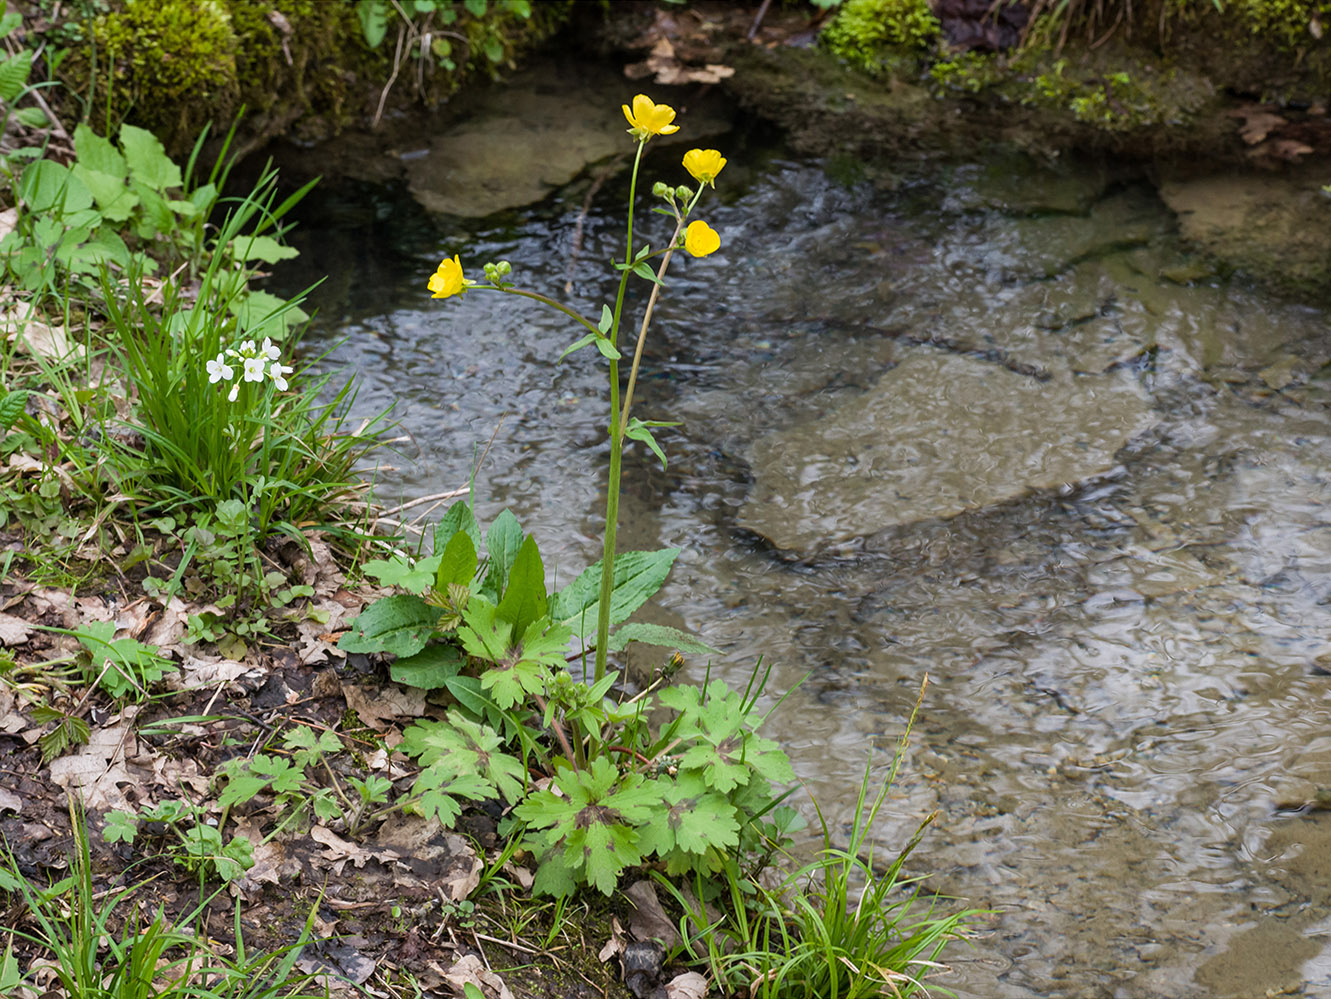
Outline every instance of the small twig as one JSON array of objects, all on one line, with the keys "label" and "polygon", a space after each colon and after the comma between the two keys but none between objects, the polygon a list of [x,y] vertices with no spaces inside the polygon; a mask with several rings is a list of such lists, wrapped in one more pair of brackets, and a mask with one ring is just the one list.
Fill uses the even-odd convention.
[{"label": "small twig", "polygon": [[462,487],[417,498],[394,507],[382,510],[379,519],[383,519],[400,513],[424,503],[450,499],[468,493],[469,487]]},{"label": "small twig", "polygon": [[746,36],[746,40],[751,41],[755,38],[762,22],[771,4],[771,0],[763,0],[749,29]]},{"label": "small twig", "polygon": [[573,274],[583,244],[585,222],[595,197],[604,183],[627,157],[625,152],[616,155],[594,179],[586,194],[576,223],[574,236],[566,270],[565,293],[573,293]]},{"label": "small twig", "polygon": [[406,33],[406,27],[400,27],[395,52],[393,69],[389,79],[382,90],[377,109],[372,122],[371,128],[377,127],[381,118],[387,97],[400,72],[402,51]]}]

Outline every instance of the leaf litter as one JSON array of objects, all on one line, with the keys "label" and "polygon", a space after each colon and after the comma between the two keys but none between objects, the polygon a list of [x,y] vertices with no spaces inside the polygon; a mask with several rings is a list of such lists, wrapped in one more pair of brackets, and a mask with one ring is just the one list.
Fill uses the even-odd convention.
[{"label": "leaf litter", "polygon": [[[521,860],[500,855],[493,816],[463,813],[454,832],[400,812],[369,822],[353,836],[342,821],[293,821],[277,795],[264,794],[225,810],[217,804],[227,760],[251,760],[297,726],[336,734],[347,747],[328,767],[342,776],[379,777],[407,789],[419,768],[396,748],[413,720],[445,716],[420,690],[384,681],[366,657],[336,649],[340,631],[378,593],[367,588],[350,593],[327,544],[318,541],[289,561],[293,574],[315,590],[304,617],[280,626],[285,642],[270,646],[250,644],[236,657],[185,641],[191,616],[216,607],[180,598],[128,599],[112,590],[91,597],[6,579],[0,589],[0,750],[10,761],[0,771],[0,834],[27,875],[44,884],[66,869],[73,844],[66,805],[71,794],[86,809],[96,892],[132,884],[144,905],[180,915],[199,903],[200,877],[152,822],[141,825],[132,842],[112,842],[102,833],[113,813],[131,816],[175,801],[225,840],[244,839],[249,866],[206,906],[203,927],[214,940],[228,940],[238,902],[247,949],[281,948],[297,938],[311,914],[316,935],[298,965],[338,994],[391,995],[405,972],[431,995],[459,994],[468,982],[490,999],[627,995],[614,968],[598,973],[586,925],[568,926],[562,943],[547,948],[520,941],[501,926],[458,917],[489,863],[504,864],[500,874],[526,891],[533,875]],[[89,693],[86,681],[142,654],[161,666],[160,681],[143,692],[128,684],[119,705],[101,692]],[[86,742],[66,744],[44,765],[40,741],[61,723],[39,719],[42,704],[87,726]],[[81,685],[31,667],[74,662],[80,655],[88,670]],[[665,936],[645,896],[634,919],[646,920]],[[676,979],[664,984],[665,994],[683,999],[706,992],[680,991]],[[328,781],[319,764],[306,767],[309,782]]]}]

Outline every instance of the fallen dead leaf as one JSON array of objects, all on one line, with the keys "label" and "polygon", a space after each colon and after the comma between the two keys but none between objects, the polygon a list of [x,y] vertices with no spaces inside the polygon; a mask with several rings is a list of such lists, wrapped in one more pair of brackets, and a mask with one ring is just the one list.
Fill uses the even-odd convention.
[{"label": "fallen dead leaf", "polygon": [[[18,212],[17,208],[10,208],[0,212],[0,238],[2,238],[10,233],[17,227],[18,217]],[[8,285],[0,290],[6,293],[5,298],[12,294],[12,290]]]},{"label": "fallen dead leaf", "polygon": [[697,972],[687,972],[677,976],[665,985],[667,999],[703,999],[707,994],[707,979]]},{"label": "fallen dead leaf", "polygon": [[621,925],[617,918],[612,917],[610,937],[598,953],[598,960],[602,963],[606,963],[612,958],[624,952],[625,942]]},{"label": "fallen dead leaf", "polygon": [[[370,851],[338,836],[322,825],[315,825],[310,832],[310,837],[317,842],[329,849],[321,855],[324,859],[333,861],[333,871],[340,876],[347,861],[351,861],[356,868],[362,868],[367,861],[374,859],[382,860],[392,851]],[[389,859],[397,859],[395,852]]]},{"label": "fallen dead leaf", "polygon": [[486,968],[479,957],[468,954],[458,958],[442,977],[461,992],[467,983],[481,988],[487,999],[513,999],[513,995],[499,976]]},{"label": "fallen dead leaf", "polygon": [[26,642],[30,634],[30,629],[24,620],[8,614],[0,614],[0,645],[12,647],[20,645]]},{"label": "fallen dead leaf", "polygon": [[0,787],[0,812],[11,811],[21,815],[22,800],[15,794]]},{"label": "fallen dead leaf", "polygon": [[72,354],[82,356],[83,350],[81,346],[69,343],[64,326],[50,326],[33,318],[29,309],[18,305],[0,314],[0,336],[7,340],[18,340],[29,352],[46,359],[61,360]]},{"label": "fallen dead leaf", "polygon": [[682,942],[674,923],[666,914],[659,901],[654,884],[646,880],[640,880],[627,888],[624,893],[633,907],[629,919],[629,929],[634,938],[640,941],[657,939],[669,950]]},{"label": "fallen dead leaf", "polygon": [[374,689],[343,683],[342,692],[348,707],[355,711],[362,722],[377,732],[384,732],[389,727],[386,721],[420,717],[426,710],[426,691],[415,688],[403,688],[392,685]]},{"label": "fallen dead leaf", "polygon": [[85,808],[98,811],[112,809],[131,810],[129,802],[120,788],[124,783],[142,787],[141,779],[129,772],[126,766],[127,757],[137,755],[137,745],[126,719],[125,723],[94,729],[87,744],[76,753],[57,758],[50,763],[51,780],[68,791],[80,793]]}]

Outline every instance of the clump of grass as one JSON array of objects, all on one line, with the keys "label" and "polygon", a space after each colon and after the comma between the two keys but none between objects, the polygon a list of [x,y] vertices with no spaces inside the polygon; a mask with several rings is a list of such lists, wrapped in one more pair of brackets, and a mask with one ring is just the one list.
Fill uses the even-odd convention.
[{"label": "clump of grass", "polygon": [[[149,920],[138,907],[123,921],[116,912],[135,889],[129,888],[99,896],[93,890],[89,842],[82,816],[70,807],[75,846],[71,853],[71,875],[47,888],[39,888],[22,875],[12,854],[0,857],[0,899],[7,895],[18,904],[10,912],[18,912],[0,963],[0,995],[16,997],[51,993],[37,986],[35,975],[53,976],[66,996],[90,999],[316,999],[326,993],[314,986],[311,976],[295,973],[295,965],[310,936],[310,921],[293,944],[271,954],[247,951],[241,932],[239,902],[236,909],[234,956],[221,958],[204,944],[210,938],[199,923],[209,898],[174,925],[160,908]],[[14,940],[21,941],[20,951],[33,951],[28,971],[21,971]]]}]

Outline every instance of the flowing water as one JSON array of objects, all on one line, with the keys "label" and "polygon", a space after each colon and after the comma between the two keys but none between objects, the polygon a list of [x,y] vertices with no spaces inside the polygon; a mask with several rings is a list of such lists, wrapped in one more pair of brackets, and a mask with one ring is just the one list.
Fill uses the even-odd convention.
[{"label": "flowing water", "polygon": [[[661,434],[669,469],[637,449],[625,460],[624,545],[683,549],[651,616],[695,632],[726,654],[717,668],[741,683],[759,655],[773,666],[773,695],[802,682],[769,723],[836,827],[847,825],[868,751],[898,739],[926,672],[930,683],[898,786],[874,838],[898,846],[928,811],[939,815],[916,860],[937,889],[998,913],[986,936],[951,953],[955,973],[940,981],[965,997],[1331,995],[1331,829],[1316,792],[1331,785],[1331,517],[1331,388],[1314,377],[1331,352],[1326,312],[1276,300],[1199,268],[1177,245],[1172,218],[1148,185],[1106,166],[1044,170],[1014,159],[961,164],[891,186],[838,177],[738,132],[713,140],[732,160],[705,217],[723,234],[723,249],[705,260],[677,259],[648,344],[636,413],[683,424]],[[297,241],[304,255],[282,282],[328,273],[307,347],[360,374],[359,411],[394,403],[410,442],[379,485],[387,503],[465,485],[482,450],[474,487],[482,522],[510,506],[567,579],[598,556],[605,459],[603,365],[590,349],[553,364],[578,331],[536,306],[485,293],[432,302],[424,282],[442,255],[513,261],[517,281],[595,315],[614,287],[603,261],[621,249],[626,175],[612,174],[581,215],[597,165],[535,205],[474,218],[428,214],[400,187],[330,188],[309,205]],[[678,182],[678,152],[654,143],[644,173]],[[666,220],[646,215],[646,238],[663,239]]]}]

